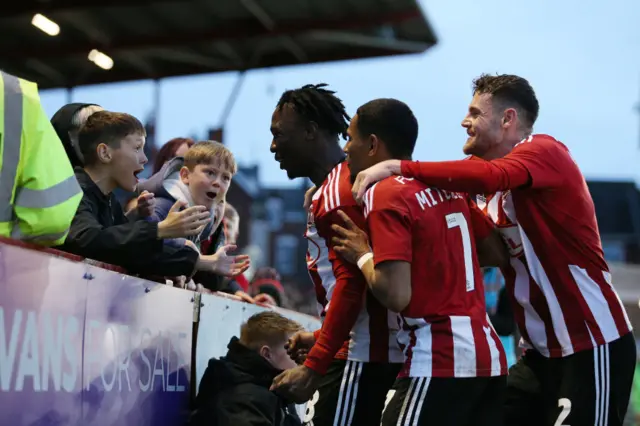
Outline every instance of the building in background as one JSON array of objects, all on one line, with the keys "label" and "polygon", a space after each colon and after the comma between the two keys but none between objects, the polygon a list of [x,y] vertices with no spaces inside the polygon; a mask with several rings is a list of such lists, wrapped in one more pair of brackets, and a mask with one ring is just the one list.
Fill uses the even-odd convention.
[{"label": "building in background", "polygon": [[589,180],[587,183],[595,205],[597,218],[606,260],[610,262],[616,262],[640,264],[640,192],[634,182],[616,181],[603,181]]}]

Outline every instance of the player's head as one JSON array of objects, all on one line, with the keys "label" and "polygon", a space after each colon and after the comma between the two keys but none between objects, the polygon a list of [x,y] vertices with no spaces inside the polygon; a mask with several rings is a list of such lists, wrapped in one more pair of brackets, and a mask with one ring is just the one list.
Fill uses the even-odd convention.
[{"label": "player's head", "polygon": [[240,343],[244,346],[259,353],[262,357],[274,367],[281,370],[285,370],[296,366],[295,362],[291,359],[286,350],[285,345],[293,334],[304,328],[298,323],[285,317],[278,313],[271,311],[267,311],[253,315],[241,326]]},{"label": "player's head", "polygon": [[79,148],[84,159],[84,166],[88,169],[99,170],[102,178],[109,182],[111,189],[119,188],[129,191],[134,191],[138,182],[137,175],[143,170],[147,160],[143,150],[146,137],[146,132],[141,122],[129,114],[105,111],[101,110],[90,115],[78,133]]},{"label": "player's head", "polygon": [[337,143],[340,137],[346,138],[346,134],[349,118],[342,102],[333,91],[326,89],[326,84],[313,85],[309,84],[298,89],[285,91],[279,100],[272,116],[271,131],[273,137],[270,148],[271,152],[275,154],[275,158],[280,164],[280,168],[285,170],[290,179],[309,176],[309,172],[326,144]]},{"label": "player's head", "polygon": [[518,76],[505,74],[492,76],[484,73],[473,81],[473,98],[466,116],[461,124],[467,130],[468,138],[463,148],[464,153],[488,159],[500,157],[507,153],[513,145],[531,133],[534,124],[538,116],[539,106],[534,90],[526,79]]},{"label": "player's head", "polygon": [[398,100],[383,98],[373,100],[359,107],[348,128],[348,141],[344,149],[347,154],[347,158],[350,168],[352,179],[361,171],[379,162],[389,159],[411,159],[418,135],[418,122],[408,105]]}]

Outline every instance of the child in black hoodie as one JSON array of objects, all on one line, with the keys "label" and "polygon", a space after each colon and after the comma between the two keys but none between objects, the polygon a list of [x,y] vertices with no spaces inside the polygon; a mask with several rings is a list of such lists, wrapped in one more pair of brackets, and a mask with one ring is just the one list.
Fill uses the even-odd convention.
[{"label": "child in black hoodie", "polygon": [[220,359],[211,359],[200,383],[195,409],[189,421],[188,426],[301,426],[301,421],[295,410],[295,405],[269,390],[274,378],[284,370],[297,366],[287,353],[285,345],[291,336],[302,329],[301,325],[275,312],[269,311],[252,315],[241,328],[240,339],[234,336],[229,343],[227,355]]}]

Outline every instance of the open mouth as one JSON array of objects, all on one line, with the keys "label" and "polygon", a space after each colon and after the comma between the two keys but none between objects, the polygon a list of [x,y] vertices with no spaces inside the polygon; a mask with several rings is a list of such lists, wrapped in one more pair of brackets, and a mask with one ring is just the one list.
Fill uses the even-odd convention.
[{"label": "open mouth", "polygon": [[205,193],[205,194],[208,199],[213,200],[216,198],[217,194],[218,193],[211,191],[209,191]]},{"label": "open mouth", "polygon": [[141,169],[134,171],[133,174],[137,182],[138,180],[139,182],[139,174],[145,169]]}]

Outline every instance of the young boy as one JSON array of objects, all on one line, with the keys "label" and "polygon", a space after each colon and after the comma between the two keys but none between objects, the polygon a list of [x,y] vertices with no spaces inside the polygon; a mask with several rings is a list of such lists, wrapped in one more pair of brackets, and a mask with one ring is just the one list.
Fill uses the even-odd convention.
[{"label": "young boy", "polygon": [[[177,157],[166,163],[159,172],[148,180],[142,183],[137,189],[140,194],[146,190],[150,193],[154,193],[156,199],[154,211],[150,218],[153,221],[160,222],[166,218],[176,201],[181,201],[188,207],[204,207],[208,213],[210,221],[201,232],[187,237],[200,250],[201,243],[207,240],[213,233],[220,234],[216,241],[216,250],[224,241],[220,224],[222,222],[226,195],[233,177],[238,169],[232,153],[222,143],[211,141],[203,141],[195,144],[189,148],[184,157]],[[168,242],[182,248],[185,244],[184,239]]]},{"label": "young boy", "polygon": [[189,426],[222,425],[281,425],[292,426],[302,424],[293,405],[282,397],[269,390],[273,379],[282,371],[296,366],[285,350],[285,345],[291,336],[302,329],[301,325],[275,312],[267,311],[253,315],[241,327],[240,338],[233,337],[228,345],[228,354],[220,359],[211,359],[201,381],[196,401],[196,409],[189,422]]},{"label": "young boy", "polygon": [[[201,256],[189,247],[173,247],[163,244],[164,239],[185,237],[201,233],[210,220],[206,207],[196,206],[179,211],[182,203],[178,202],[173,205],[164,220],[156,222],[142,220],[130,221],[125,215],[113,192],[116,188],[134,192],[138,183],[137,175],[142,171],[147,160],[143,151],[146,135],[142,123],[131,115],[105,111],[99,111],[91,115],[79,132],[78,141],[84,161],[84,169],[76,167],[76,176],[83,190],[84,195],[70,229],[69,236],[61,249],[86,257],[121,266],[135,273],[177,276],[191,276],[197,269],[227,275],[237,275],[248,268],[248,256],[227,256],[226,252],[232,246],[224,246],[212,256]],[[144,193],[138,199],[138,212],[140,216],[148,215],[153,202],[152,194]]]}]

